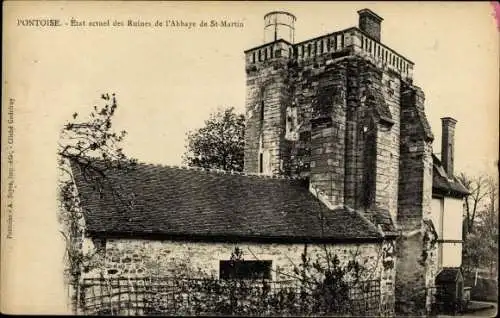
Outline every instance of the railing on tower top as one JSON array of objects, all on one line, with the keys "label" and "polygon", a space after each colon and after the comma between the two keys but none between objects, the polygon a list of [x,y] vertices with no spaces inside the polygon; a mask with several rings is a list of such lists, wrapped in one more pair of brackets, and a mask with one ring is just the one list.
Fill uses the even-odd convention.
[{"label": "railing on tower top", "polygon": [[412,77],[414,63],[383,44],[375,40],[356,27],[332,33],[294,44],[281,39],[245,51],[246,61],[247,65],[259,63],[278,58],[293,58],[299,61],[303,61],[328,54],[341,51],[350,50],[351,54],[361,56],[373,62],[379,67],[391,70],[398,73],[405,79],[411,79]]}]

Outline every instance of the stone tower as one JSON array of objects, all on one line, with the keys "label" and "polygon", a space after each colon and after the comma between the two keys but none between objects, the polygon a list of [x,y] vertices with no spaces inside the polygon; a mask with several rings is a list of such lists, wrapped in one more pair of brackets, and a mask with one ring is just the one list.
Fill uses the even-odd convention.
[{"label": "stone tower", "polygon": [[[382,43],[381,34],[382,18],[368,8],[358,11],[359,25],[300,42],[294,43],[295,17],[287,12],[272,12],[265,17],[267,43],[245,51],[247,80],[245,149],[244,168],[246,172],[300,176],[308,179],[311,192],[325,198],[330,206],[344,205],[363,212],[368,218],[374,220],[375,211],[386,211],[405,237],[424,232],[430,213],[432,190],[432,135],[424,110],[424,94],[412,81],[413,62]],[[426,299],[406,300],[415,289],[425,293],[430,283],[429,256],[421,266],[414,266],[414,255],[420,255],[425,247],[421,244],[414,246],[403,239],[399,243],[404,251],[397,261],[395,286],[402,298],[396,300],[396,304],[414,301],[417,307]]]},{"label": "stone tower", "polygon": [[293,44],[288,41],[293,41],[295,16],[285,12],[272,12],[266,15],[264,19],[266,23],[265,33],[271,42],[245,52],[247,61],[246,70],[247,74],[246,109],[247,126],[245,140],[245,171],[268,174],[280,174],[283,170],[283,159],[285,155],[285,144],[284,135],[286,108],[291,102],[291,90],[289,68],[288,64],[291,60],[291,56]]}]

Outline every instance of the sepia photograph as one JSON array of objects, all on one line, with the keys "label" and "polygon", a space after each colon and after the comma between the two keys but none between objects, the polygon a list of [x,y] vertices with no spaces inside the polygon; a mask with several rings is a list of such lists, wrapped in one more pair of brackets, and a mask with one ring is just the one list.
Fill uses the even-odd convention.
[{"label": "sepia photograph", "polygon": [[500,7],[497,2],[276,2],[84,1],[5,1],[3,5],[1,283],[0,310],[6,314],[49,314],[139,316],[181,316],[472,317],[496,317],[498,304],[499,47]]}]

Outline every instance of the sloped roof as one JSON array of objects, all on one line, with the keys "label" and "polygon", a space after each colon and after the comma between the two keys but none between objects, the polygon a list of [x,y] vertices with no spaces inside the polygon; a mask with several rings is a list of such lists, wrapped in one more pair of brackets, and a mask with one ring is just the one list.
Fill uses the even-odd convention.
[{"label": "sloped roof", "polygon": [[445,267],[440,271],[435,280],[436,284],[443,284],[455,282],[460,279],[463,280],[462,275],[460,269],[460,268]]},{"label": "sloped roof", "polygon": [[383,232],[387,234],[390,233],[394,233],[397,231],[390,214],[389,210],[380,208],[373,208],[365,212],[369,220],[373,223],[380,226]]},{"label": "sloped roof", "polygon": [[469,194],[468,190],[462,184],[458,179],[454,176],[450,178],[447,174],[442,165],[441,161],[433,154],[432,156],[433,160],[433,193],[441,194],[447,196],[461,198]]},{"label": "sloped roof", "polygon": [[[139,163],[129,170],[113,169],[106,171],[106,176],[98,186],[87,175],[78,164],[72,163],[72,170],[84,212],[87,230],[90,235],[116,235],[120,236],[149,235],[252,238],[303,240],[378,240],[382,237],[375,226],[357,212],[344,208],[330,210],[308,191],[307,184],[302,180],[216,172],[200,169],[193,169],[145,164]],[[321,212],[324,216],[324,228],[322,233],[320,218]]]}]

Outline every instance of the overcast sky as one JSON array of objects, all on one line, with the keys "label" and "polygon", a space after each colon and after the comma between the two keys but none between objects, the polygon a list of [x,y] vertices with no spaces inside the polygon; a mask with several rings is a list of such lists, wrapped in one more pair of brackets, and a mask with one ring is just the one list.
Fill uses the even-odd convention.
[{"label": "overcast sky", "polygon": [[[3,24],[4,108],[9,97],[14,99],[15,134],[14,138],[15,186],[13,225],[13,241],[1,251],[10,255],[2,264],[2,279],[9,287],[7,302],[23,312],[60,312],[63,291],[60,283],[63,245],[55,218],[57,173],[56,156],[58,131],[74,112],[87,114],[103,92],[116,92],[119,103],[115,126],[129,132],[124,151],[142,161],[167,164],[179,164],[184,150],[186,132],[202,126],[205,119],[219,107],[233,106],[243,113],[245,100],[245,67],[243,51],[263,43],[263,15],[272,10],[285,10],[297,15],[296,40],[300,41],[357,25],[357,10],[368,7],[384,18],[382,25],[382,42],[415,62],[414,81],[425,90],[427,114],[435,135],[434,150],[440,152],[440,117],[451,116],[458,120],[456,135],[456,170],[476,174],[486,171],[496,175],[495,162],[498,155],[498,35],[490,4],[486,2],[361,3],[357,2],[285,3],[248,2],[244,3],[162,3],[158,2],[122,3],[98,2],[67,3],[62,1],[36,2],[28,6],[13,1],[5,4]],[[244,23],[244,28],[219,29],[76,27],[65,26],[72,18],[82,21],[139,19],[146,21],[172,19],[195,22],[225,19]],[[58,28],[17,27],[17,19],[48,18],[61,19],[63,26]],[[8,165],[2,165],[3,175]]]}]

